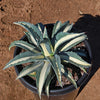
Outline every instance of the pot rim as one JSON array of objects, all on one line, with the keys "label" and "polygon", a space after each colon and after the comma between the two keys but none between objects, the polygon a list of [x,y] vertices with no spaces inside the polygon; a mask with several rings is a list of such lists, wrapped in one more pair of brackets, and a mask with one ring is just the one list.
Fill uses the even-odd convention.
[{"label": "pot rim", "polygon": [[[50,90],[50,94],[48,95],[52,96],[56,95],[60,95],[68,93],[70,93],[70,92],[75,90],[76,89],[72,83],[71,85],[70,85],[67,87],[62,88],[57,90]],[[32,85],[24,79],[26,78],[24,77],[23,77],[19,79],[24,86],[33,92],[37,94],[38,94],[37,89],[36,87]],[[88,75],[84,73],[84,74],[77,82],[78,89],[83,83],[84,81],[85,83],[85,81],[89,75]],[[92,54],[90,46],[87,40],[84,41],[84,42],[89,54],[90,58],[90,63],[92,60]],[[19,48],[20,47],[16,47],[14,53],[14,57],[17,55],[17,51]],[[18,76],[19,72],[17,66],[13,66],[15,67],[15,70]],[[25,35],[20,39],[22,40],[27,36]],[[42,95],[44,95],[46,94],[42,92]],[[54,25],[52,24],[45,24],[48,25]],[[89,69],[86,70],[89,72]]]}]

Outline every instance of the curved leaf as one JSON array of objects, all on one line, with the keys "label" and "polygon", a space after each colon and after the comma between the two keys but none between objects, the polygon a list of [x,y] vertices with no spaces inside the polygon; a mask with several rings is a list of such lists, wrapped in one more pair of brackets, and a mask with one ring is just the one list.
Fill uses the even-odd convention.
[{"label": "curved leaf", "polygon": [[21,64],[25,63],[32,62],[35,60],[35,61],[38,60],[36,61],[40,60],[44,60],[45,59],[43,55],[40,54],[42,53],[36,53],[36,54],[28,51],[27,52],[21,53],[8,62],[8,64],[3,68],[5,69],[9,67]]},{"label": "curved leaf", "polygon": [[48,97],[49,97],[49,87],[51,82],[55,75],[51,70],[47,77],[45,85],[45,91]]},{"label": "curved leaf", "polygon": [[12,42],[10,46],[9,45],[9,50],[12,48],[10,47],[17,46],[26,50],[28,50],[35,53],[39,53],[40,51],[36,49],[36,47],[35,46],[30,44],[27,42],[20,40],[18,41],[16,41]]},{"label": "curved leaf", "polygon": [[[39,80],[42,67],[40,67],[40,68],[36,70],[36,86],[39,94]],[[41,99],[41,96],[40,97]]]},{"label": "curved leaf", "polygon": [[61,32],[65,32],[64,31],[66,28],[67,26],[68,28],[69,22],[70,21],[67,21],[62,24],[57,32],[57,33]]},{"label": "curved leaf", "polygon": [[61,44],[63,44],[68,41],[75,38],[80,36],[85,34],[83,33],[67,33],[61,34],[64,32],[59,33],[56,37],[57,39],[57,41],[55,44],[54,49],[55,53],[57,49]]},{"label": "curved leaf", "polygon": [[73,23],[69,25],[68,25],[64,28],[63,32],[66,32],[71,31],[72,27],[73,27]]},{"label": "curved leaf", "polygon": [[54,25],[52,33],[52,39],[56,33],[61,25],[61,22],[59,21],[57,21]]},{"label": "curved leaf", "polygon": [[81,67],[79,67],[84,73],[88,74],[85,68]]},{"label": "curved leaf", "polygon": [[64,54],[60,54],[60,56],[62,60],[66,60],[68,64],[69,63],[70,63],[80,68],[82,67],[83,68],[87,68],[91,66],[92,65],[82,59],[80,56],[73,52],[65,52]]},{"label": "curved leaf", "polygon": [[64,46],[62,48],[60,51],[66,51],[70,49],[83,41],[88,37],[85,35],[81,35],[83,36],[80,36],[70,41]]},{"label": "curved leaf", "polygon": [[39,30],[40,30],[41,34],[43,33],[44,29],[44,25],[41,23],[37,23],[36,25]]},{"label": "curved leaf", "polygon": [[[69,25],[69,21],[66,21],[65,23],[61,24],[61,22],[59,21],[57,23],[58,23],[56,27],[57,27],[57,30],[55,32],[52,38],[54,39],[58,33],[59,34],[60,32],[63,32],[65,28]],[[55,25],[54,25],[54,29],[55,29]],[[59,22],[60,22],[60,23]],[[59,25],[60,24],[60,25]],[[59,26],[59,27],[58,27]]]},{"label": "curved leaf", "polygon": [[76,89],[77,87],[77,85],[75,81],[72,76],[71,72],[69,71],[68,70],[67,77],[66,74],[64,74],[73,85],[75,86]]},{"label": "curved leaf", "polygon": [[67,54],[69,57],[70,62],[72,62],[79,65],[84,66],[84,68],[87,68],[91,66],[92,65],[82,59],[80,56],[73,52],[67,52]]},{"label": "curved leaf", "polygon": [[27,37],[29,42],[35,46],[39,46],[38,45],[36,41],[32,35],[31,36],[30,32],[24,32]]},{"label": "curved leaf", "polygon": [[39,93],[40,98],[41,96],[41,94],[43,86],[48,75],[48,74],[50,71],[51,64],[47,61],[45,61],[43,68],[41,70],[39,78],[39,88],[38,86],[39,90],[38,89]]},{"label": "curved leaf", "polygon": [[64,69],[64,67],[62,67],[61,70],[64,76],[76,87],[74,88],[77,88],[77,84],[76,83],[72,76],[71,72],[67,70]]},{"label": "curved leaf", "polygon": [[49,40],[47,39],[46,39],[40,43],[40,45],[43,51],[45,56],[48,56],[53,55],[53,48]]},{"label": "curved leaf", "polygon": [[24,76],[29,74],[30,73],[31,73],[37,69],[38,68],[42,66],[43,66],[44,62],[37,62],[32,64],[31,64],[27,66],[24,68],[23,69],[19,74],[17,78],[18,79]]},{"label": "curved leaf", "polygon": [[37,43],[37,38],[39,42],[43,40],[42,34],[41,33],[38,28],[34,25],[30,23],[26,22],[15,22],[13,23],[21,26],[25,28],[30,34],[30,36],[33,36],[31,37],[35,39],[35,43]]},{"label": "curved leaf", "polygon": [[59,56],[57,55],[54,56],[48,56],[47,58],[49,62],[50,62],[55,73],[59,83],[62,88],[61,75],[61,61]]}]

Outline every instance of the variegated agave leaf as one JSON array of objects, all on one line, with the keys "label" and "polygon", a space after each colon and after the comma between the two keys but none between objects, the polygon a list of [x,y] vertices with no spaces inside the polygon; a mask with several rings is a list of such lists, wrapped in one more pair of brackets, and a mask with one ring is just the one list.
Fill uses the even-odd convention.
[{"label": "variegated agave leaf", "polygon": [[[49,64],[47,60],[45,63],[44,61],[44,65],[36,70],[36,84],[40,98],[41,98],[41,94],[43,86],[48,75],[50,71],[50,66],[51,68],[50,62]],[[41,80],[41,78],[42,78],[42,79]]]},{"label": "variegated agave leaf", "polygon": [[46,60],[45,59],[43,55],[40,54],[42,53],[37,53],[35,54],[31,52],[27,51],[18,55],[14,58],[8,62],[4,68],[4,69],[8,68],[12,66],[19,65],[25,63],[36,61],[40,60],[38,61],[42,60]]},{"label": "variegated agave leaf", "polygon": [[[67,27],[70,25],[69,22],[70,21],[67,21],[62,24],[61,25],[57,32],[57,33],[62,32],[67,32],[71,30],[71,26],[70,29]],[[70,30],[66,30],[67,28]]]},{"label": "variegated agave leaf", "polygon": [[38,62],[35,62],[31,64],[28,65],[24,68],[23,69],[19,74],[17,78],[18,79],[26,75],[30,74],[31,76],[30,72],[31,73],[35,71],[39,68],[43,66],[44,62],[40,62],[42,61]]},{"label": "variegated agave leaf", "polygon": [[61,22],[59,21],[57,21],[54,25],[52,33],[52,37],[53,39],[55,35],[59,29],[61,25]]},{"label": "variegated agave leaf", "polygon": [[68,29],[69,21],[67,21],[64,23],[63,24],[59,21],[57,21],[54,25],[52,35],[53,40],[54,39],[56,35],[60,32],[66,32],[71,30],[71,27],[69,28]]},{"label": "variegated agave leaf", "polygon": [[64,28],[63,32],[65,32],[63,33],[71,31],[72,27],[73,27],[73,23],[68,25]]},{"label": "variegated agave leaf", "polygon": [[61,75],[61,61],[59,55],[54,55],[56,56],[48,56],[47,58],[51,64],[53,69],[55,73],[59,83],[62,88]]},{"label": "variegated agave leaf", "polygon": [[45,85],[45,91],[48,97],[49,97],[49,89],[50,91],[49,87],[50,89],[50,84],[52,80],[55,76],[55,74],[52,69],[53,68],[51,68],[46,80]]},{"label": "variegated agave leaf", "polygon": [[73,52],[65,52],[64,54],[60,54],[61,59],[65,62],[68,63],[70,63],[76,66],[77,67],[78,67],[86,73],[85,67],[86,68],[88,68],[92,65],[83,60],[80,56]]},{"label": "variegated agave leaf", "polygon": [[42,92],[43,86],[48,75],[50,71],[51,65],[48,61],[45,61],[45,62],[41,70],[39,78],[39,82],[38,85],[39,83],[38,89],[39,95],[41,98],[41,94]]},{"label": "variegated agave leaf", "polygon": [[34,53],[39,53],[40,51],[40,49],[36,47],[35,46],[30,44],[27,42],[20,40],[19,41],[15,41],[10,44],[9,49],[10,51],[11,47],[16,46],[24,49],[30,51]]},{"label": "variegated agave leaf", "polygon": [[19,25],[23,27],[28,31],[34,45],[35,42],[35,45],[38,45],[38,41],[39,42],[43,40],[43,37],[39,29],[34,25],[27,22],[15,22],[13,23]]},{"label": "variegated agave leaf", "polygon": [[53,55],[53,48],[50,41],[47,39],[43,39],[45,40],[41,42],[40,45],[42,49],[45,56],[49,56]]},{"label": "variegated agave leaf", "polygon": [[48,35],[46,27],[44,27],[43,38],[45,39],[46,37],[49,41],[50,40]]},{"label": "variegated agave leaf", "polygon": [[40,31],[42,35],[44,30],[44,25],[42,23],[38,23],[39,24],[36,24],[37,27]]},{"label": "variegated agave leaf", "polygon": [[77,87],[77,85],[74,79],[73,78],[73,77],[70,71],[66,70],[68,69],[65,70],[63,66],[61,69],[62,74],[70,81],[71,81],[71,82],[75,87],[76,89]]},{"label": "variegated agave leaf", "polygon": [[[57,33],[56,40],[54,48],[55,53],[57,49],[63,44],[70,41],[71,40],[75,39],[77,37],[84,36],[84,33],[79,33],[81,34],[77,33],[64,33],[64,36],[63,33],[62,32],[58,34]],[[66,43],[66,45],[67,45],[67,44]],[[65,47],[64,48],[65,50]]]},{"label": "variegated agave leaf", "polygon": [[62,47],[60,51],[67,51],[73,47],[80,43],[86,39],[87,39],[87,36],[86,35],[82,35],[82,36],[77,37],[74,39],[73,39],[67,43],[67,44]]},{"label": "variegated agave leaf", "polygon": [[69,57],[70,62],[72,62],[82,66],[85,68],[87,68],[91,66],[91,64],[90,64],[81,58],[80,56],[73,52],[66,52],[66,53]]}]

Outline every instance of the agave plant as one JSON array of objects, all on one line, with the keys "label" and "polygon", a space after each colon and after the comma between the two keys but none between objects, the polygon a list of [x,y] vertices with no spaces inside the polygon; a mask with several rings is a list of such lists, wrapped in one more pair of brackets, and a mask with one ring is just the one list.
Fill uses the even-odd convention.
[{"label": "agave plant", "polygon": [[59,21],[57,21],[54,25],[51,37],[49,37],[47,31],[46,27],[42,24],[33,25],[33,24],[26,22],[17,22],[13,23],[24,27],[27,31],[25,33],[28,39],[28,42],[24,41],[21,40],[12,42],[10,46],[9,47],[9,51],[11,47],[16,46],[21,47],[19,48],[25,49],[25,52],[23,52],[18,55],[8,62],[4,68],[5,69],[10,67],[13,66],[26,63],[30,63],[29,64],[25,66],[18,76],[17,79],[18,79],[24,76],[29,75],[33,76],[36,80],[36,84],[40,98],[41,98],[41,94],[43,89],[43,86],[48,97],[49,95],[49,87],[52,80],[56,75],[56,77],[58,82],[61,87],[62,87],[62,75],[64,75],[77,89],[77,85],[75,80],[73,79],[72,74],[71,72],[66,69],[63,63],[64,61],[66,64],[70,63],[84,71],[86,74],[86,68],[90,67],[92,65],[82,59],[80,55],[78,55],[78,53],[71,51],[72,48],[78,44],[84,41],[87,37],[85,33],[73,33],[69,31],[73,28],[73,24],[70,24],[69,21],[62,23]]}]

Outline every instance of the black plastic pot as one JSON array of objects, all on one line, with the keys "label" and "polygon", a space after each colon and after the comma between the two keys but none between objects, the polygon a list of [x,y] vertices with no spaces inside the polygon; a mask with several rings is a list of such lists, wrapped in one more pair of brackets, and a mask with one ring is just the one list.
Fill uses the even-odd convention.
[{"label": "black plastic pot", "polygon": [[[42,96],[41,100],[57,100],[55,99],[60,100],[75,100],[75,99],[79,92],[80,87],[84,84],[85,84],[85,83],[88,79],[89,74],[85,74],[78,80],[78,81],[77,83],[78,87],[76,90],[75,87],[72,85],[71,85],[67,87],[56,90],[50,90],[50,94],[49,98],[43,93],[42,92]],[[26,76],[22,78],[20,78],[20,80],[24,86],[30,90],[35,94],[34,96],[34,100],[40,100],[39,96],[38,95],[37,88],[35,86],[35,82],[31,77],[27,76]],[[91,50],[88,42],[86,41],[84,42],[89,54],[90,60],[91,63],[92,55]],[[16,66],[15,67],[15,68],[17,75],[19,74],[23,67],[20,65]],[[52,29],[53,25],[54,24],[47,24],[46,26],[49,33],[50,33],[49,36],[51,33]],[[14,57],[20,53],[21,52],[21,48],[17,47],[15,48]],[[27,41],[27,37],[25,35],[21,40]],[[90,69],[88,69],[88,73],[89,73]]]}]

